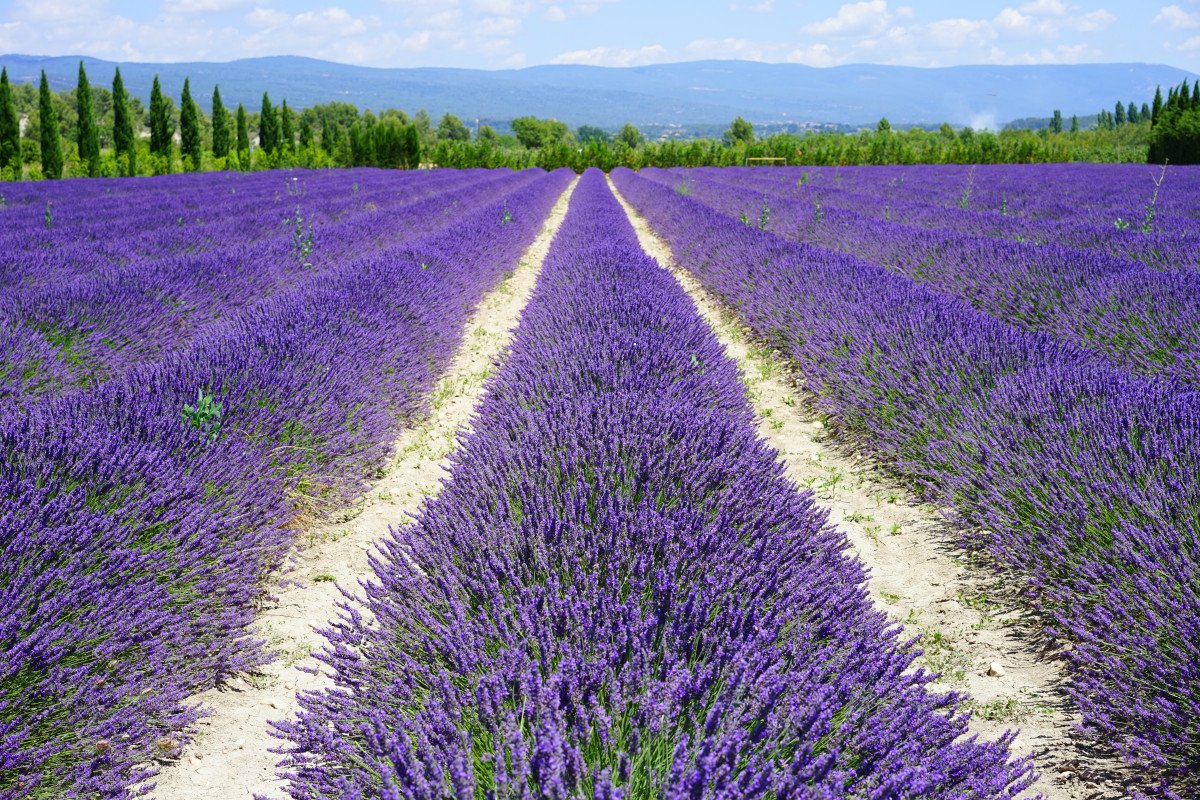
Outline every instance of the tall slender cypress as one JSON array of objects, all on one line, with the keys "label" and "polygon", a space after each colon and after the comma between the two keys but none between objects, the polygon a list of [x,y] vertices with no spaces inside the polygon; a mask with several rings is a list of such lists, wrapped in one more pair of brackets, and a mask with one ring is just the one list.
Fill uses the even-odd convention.
[{"label": "tall slender cypress", "polygon": [[150,144],[151,152],[166,159],[168,171],[173,148],[174,126],[171,101],[162,91],[156,74],[152,86],[150,108],[150,117],[151,131]]},{"label": "tall slender cypress", "polygon": [[48,179],[57,179],[62,177],[63,163],[63,156],[58,116],[54,109],[52,97],[44,69],[42,69],[39,93],[40,152],[43,176]]},{"label": "tall slender cypress", "polygon": [[21,173],[20,126],[13,91],[7,75],[6,68],[0,68],[0,169],[12,168],[14,178],[19,178]]},{"label": "tall slender cypress", "polygon": [[123,172],[127,175],[136,175],[136,147],[134,135],[133,118],[129,108],[127,93],[118,67],[114,74],[112,95],[114,122],[113,134],[114,150],[118,158]]},{"label": "tall slender cypress", "polygon": [[230,146],[229,114],[222,101],[218,87],[214,87],[212,102],[212,150],[214,158],[228,158]]},{"label": "tall slender cypress", "polygon": [[80,160],[86,164],[88,176],[93,177],[100,175],[100,154],[99,133],[94,112],[94,100],[83,62],[80,60],[76,96],[78,118],[77,133],[78,137],[77,142]]},{"label": "tall slender cypress", "polygon": [[202,145],[199,118],[199,111],[191,95],[189,79],[185,78],[181,99],[181,115],[180,122],[181,144],[181,153],[184,159],[185,169],[192,171],[199,171],[202,166]]},{"label": "tall slender cypress", "polygon": [[1151,122],[1152,126],[1157,125],[1163,106],[1163,99],[1161,90],[1161,86],[1157,86],[1151,109]]},{"label": "tall slender cypress", "polygon": [[283,99],[279,112],[279,132],[281,149],[285,152],[293,152],[295,148],[295,137],[292,113],[288,107],[286,99]]},{"label": "tall slender cypress", "polygon": [[276,112],[269,99],[268,93],[264,92],[260,111],[259,132],[259,145],[262,150],[270,154],[275,153],[278,148],[279,133]]},{"label": "tall slender cypress", "polygon": [[245,170],[250,168],[250,144],[247,114],[243,105],[239,104],[236,114],[236,122],[237,152],[240,169]]},{"label": "tall slender cypress", "polygon": [[299,140],[299,148],[303,150],[311,148],[314,142],[313,132],[309,116],[302,116],[300,120],[298,132]]}]

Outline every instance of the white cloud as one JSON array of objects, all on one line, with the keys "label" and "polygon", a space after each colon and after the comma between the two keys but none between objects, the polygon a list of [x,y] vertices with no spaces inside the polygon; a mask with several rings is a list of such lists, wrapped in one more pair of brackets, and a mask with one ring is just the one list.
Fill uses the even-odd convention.
[{"label": "white cloud", "polygon": [[885,30],[893,16],[889,11],[886,0],[867,0],[842,5],[834,16],[821,21],[805,25],[802,30],[806,33],[817,36],[854,36],[878,34]]},{"label": "white cloud", "polygon": [[635,66],[663,62],[667,53],[666,47],[656,44],[635,48],[611,48],[602,46],[565,52],[551,59],[550,64],[577,64],[597,66]]},{"label": "white cloud", "polygon": [[240,10],[254,5],[254,0],[167,0],[162,6],[164,11],[168,13],[189,14],[198,14],[219,13]]},{"label": "white cloud", "polygon": [[1153,24],[1167,27],[1173,29],[1188,29],[1200,27],[1200,13],[1189,13],[1178,5],[1170,5],[1162,8],[1153,20]]}]

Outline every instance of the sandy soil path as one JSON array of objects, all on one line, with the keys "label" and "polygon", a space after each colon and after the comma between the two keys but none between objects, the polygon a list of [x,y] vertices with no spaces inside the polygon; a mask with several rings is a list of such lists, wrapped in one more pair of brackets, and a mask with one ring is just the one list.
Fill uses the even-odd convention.
[{"label": "sandy soil path", "polygon": [[466,328],[463,344],[433,395],[431,415],[419,425],[404,432],[396,444],[393,463],[357,505],[339,518],[303,533],[295,562],[276,594],[277,602],[260,614],[255,633],[267,640],[277,659],[260,674],[242,676],[195,698],[211,711],[199,724],[199,734],[176,761],[163,767],[153,796],[165,800],[236,800],[260,794],[280,798],[283,781],[276,774],[278,740],[270,735],[268,721],[287,718],[298,711],[297,693],[330,685],[326,674],[308,672],[319,665],[310,655],[325,643],[316,631],[338,616],[338,604],[344,600],[338,586],[354,590],[372,575],[367,555],[393,525],[402,524],[421,502],[439,491],[449,455],[482,395],[483,383],[507,348],[520,314],[529,299],[552,239],[564,217],[574,181],[557,201],[536,240],[526,251],[512,275],[482,301]]},{"label": "sandy soil path", "polygon": [[675,264],[669,247],[609,183],[631,220],[643,249],[674,274],[718,337],[729,356],[736,360],[759,418],[759,433],[778,451],[789,476],[801,487],[811,488],[830,515],[831,522],[846,533],[857,556],[870,570],[869,591],[876,604],[911,635],[923,635],[921,666],[943,674],[937,687],[969,694],[973,714],[970,729],[984,739],[994,739],[1009,729],[1020,729],[1012,750],[1018,754],[1034,753],[1041,778],[1029,795],[1043,794],[1048,800],[1076,800],[1121,797],[1122,772],[1117,764],[1086,749],[1072,733],[1080,719],[1061,691],[1066,679],[1062,663],[1043,651],[1034,622],[1021,612],[1008,588],[995,576],[969,564],[963,552],[954,545],[953,531],[935,508],[920,501],[868,461],[831,440],[805,398],[802,376],[791,375],[786,361],[760,345],[732,313],[713,300],[690,274]]}]

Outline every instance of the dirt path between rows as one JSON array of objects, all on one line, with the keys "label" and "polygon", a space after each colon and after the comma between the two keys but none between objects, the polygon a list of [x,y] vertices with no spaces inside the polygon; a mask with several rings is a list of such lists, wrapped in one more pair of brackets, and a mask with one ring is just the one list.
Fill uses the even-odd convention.
[{"label": "dirt path between rows", "polygon": [[277,602],[259,615],[254,632],[267,641],[277,658],[259,674],[240,677],[194,698],[211,712],[199,724],[199,733],[177,761],[162,768],[154,795],[161,800],[238,800],[259,794],[280,798],[284,781],[275,774],[279,755],[270,751],[281,743],[271,735],[267,721],[288,718],[298,711],[297,693],[331,685],[324,672],[308,673],[319,665],[310,655],[325,643],[316,631],[338,616],[338,604],[344,600],[338,586],[356,590],[360,581],[374,577],[367,558],[376,543],[388,534],[389,526],[406,523],[406,515],[417,511],[423,500],[439,492],[450,453],[481,398],[484,381],[507,348],[521,312],[530,297],[551,242],[566,213],[568,201],[575,186],[574,181],[554,205],[541,231],[511,276],[483,300],[466,327],[462,346],[432,395],[432,413],[422,423],[404,432],[395,445],[393,460],[386,473],[353,508],[334,521],[318,526],[302,535],[294,566],[276,593]]},{"label": "dirt path between rows", "polygon": [[632,223],[644,250],[672,272],[716,334],[727,354],[738,363],[751,400],[759,415],[759,434],[778,452],[788,474],[800,487],[813,489],[819,503],[830,511],[830,522],[846,533],[856,555],[870,571],[868,587],[875,604],[903,626],[909,635],[921,634],[924,653],[917,664],[943,674],[936,687],[967,693],[973,714],[969,730],[983,739],[995,739],[1008,729],[1021,730],[1011,749],[1017,754],[1033,753],[1041,778],[1028,796],[1041,792],[1048,800],[1087,800],[1120,797],[1121,770],[1115,762],[1087,751],[1072,733],[1080,720],[1062,689],[1067,679],[1061,662],[1044,653],[1031,621],[1012,600],[1012,591],[994,576],[971,566],[953,541],[954,532],[935,507],[923,503],[860,456],[848,452],[826,436],[822,422],[806,401],[801,378],[789,373],[787,361],[759,345],[734,314],[712,299],[693,277],[675,263],[669,247],[609,183]]}]

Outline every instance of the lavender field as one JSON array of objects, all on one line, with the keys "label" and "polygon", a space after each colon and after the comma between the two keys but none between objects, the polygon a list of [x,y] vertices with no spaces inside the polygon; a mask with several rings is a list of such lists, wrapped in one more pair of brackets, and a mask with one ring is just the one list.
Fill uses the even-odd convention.
[{"label": "lavender field", "polygon": [[[1060,164],[1040,167],[716,168],[571,172],[327,170],[6,185],[0,227],[0,798],[246,797],[267,793],[243,778],[253,748],[213,698],[281,657],[253,624],[314,545],[313,531],[363,504],[403,453],[402,436],[443,412],[448,376],[476,317],[523,269],[534,286],[512,335],[478,375],[473,411],[434,480],[370,542],[369,570],[304,624],[321,630],[320,688],[289,691],[299,711],[275,714],[257,763],[269,764],[273,791],[294,798],[873,798],[1186,797],[1200,790],[1200,188],[1200,169]],[[973,698],[946,689],[920,655],[926,644],[871,599],[872,572],[813,492],[786,477],[787,441],[765,437],[735,361],[667,266],[684,271],[795,376],[798,402],[820,414],[834,442],[939,509],[976,568],[1009,584],[1025,642],[1067,673],[1061,700],[1082,722],[1065,747],[1089,747],[1126,765],[1121,783],[1060,793],[1014,730],[985,738],[972,725]],[[647,256],[613,188],[670,248],[673,265]],[[225,773],[221,785],[174,780],[183,769]]]}]

